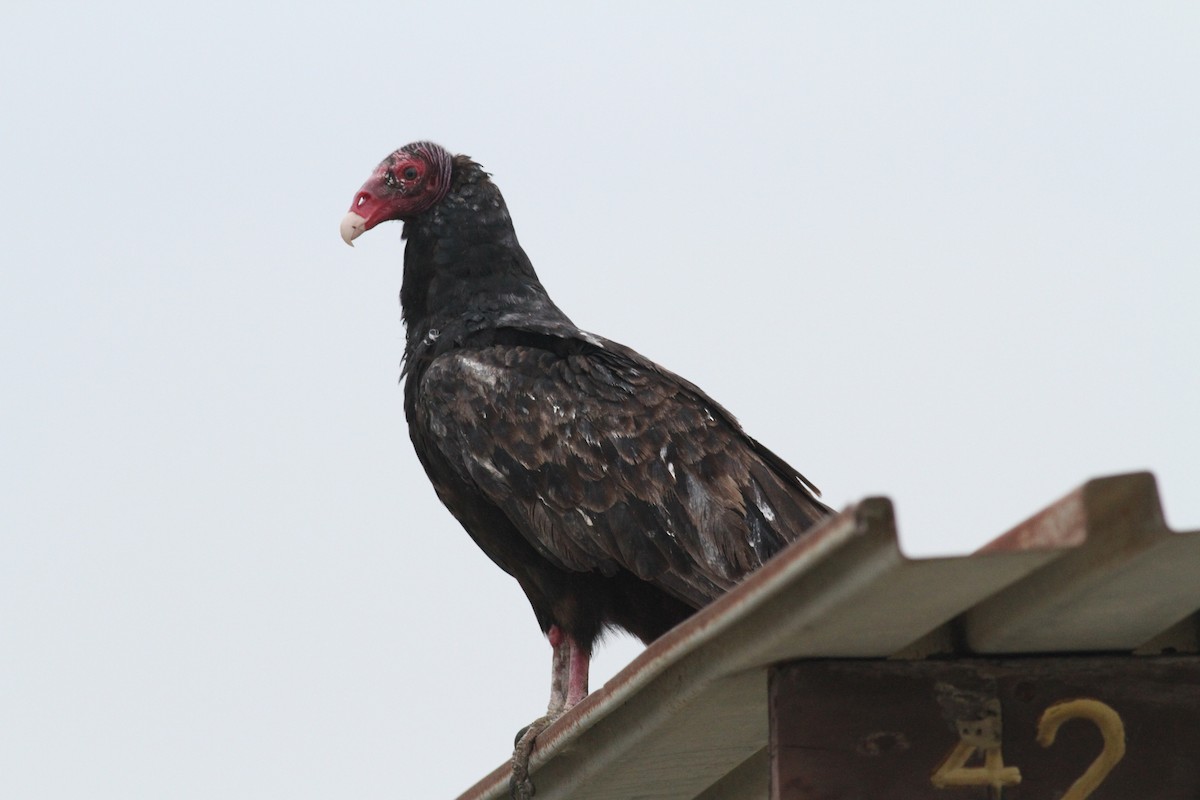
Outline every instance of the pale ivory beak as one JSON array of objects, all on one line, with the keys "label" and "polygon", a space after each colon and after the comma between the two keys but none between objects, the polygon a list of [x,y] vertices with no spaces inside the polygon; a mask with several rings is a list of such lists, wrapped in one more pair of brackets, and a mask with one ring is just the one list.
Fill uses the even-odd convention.
[{"label": "pale ivory beak", "polygon": [[353,246],[353,240],[363,233],[366,223],[366,219],[358,214],[350,211],[342,220],[340,226],[340,233],[342,238],[348,245]]}]

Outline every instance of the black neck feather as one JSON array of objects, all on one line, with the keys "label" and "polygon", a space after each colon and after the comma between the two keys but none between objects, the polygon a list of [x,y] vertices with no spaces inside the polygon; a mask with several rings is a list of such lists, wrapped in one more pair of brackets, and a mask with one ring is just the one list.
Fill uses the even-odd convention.
[{"label": "black neck feather", "polygon": [[406,324],[409,355],[424,338],[453,332],[457,337],[482,329],[529,321],[535,325],[570,323],[549,298],[530,261],[519,244],[504,199],[482,168],[465,156],[455,156],[451,187],[445,198],[426,213],[406,223],[404,235],[407,240],[401,296],[402,313]]}]

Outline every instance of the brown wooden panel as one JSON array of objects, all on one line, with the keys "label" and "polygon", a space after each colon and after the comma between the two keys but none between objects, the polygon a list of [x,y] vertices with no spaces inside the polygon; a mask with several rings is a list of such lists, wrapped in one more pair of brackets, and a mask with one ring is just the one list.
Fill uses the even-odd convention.
[{"label": "brown wooden panel", "polygon": [[[1063,723],[1054,744],[1046,748],[1037,743],[1038,720],[1046,708],[1065,700],[1090,697],[1112,708],[1124,723],[1125,754],[1090,797],[1094,800],[1192,800],[1200,799],[1200,658],[1065,657],[934,662],[827,661],[791,663],[772,670],[770,693],[772,799],[785,800],[1058,800],[1105,747],[1099,727],[1083,718]],[[988,718],[988,708],[999,709],[999,732],[996,739],[1005,765],[1020,769],[1020,783],[999,789],[981,786],[934,788],[930,776],[962,740],[953,718]],[[986,723],[964,729],[987,738]],[[967,765],[983,765],[982,750]]]}]

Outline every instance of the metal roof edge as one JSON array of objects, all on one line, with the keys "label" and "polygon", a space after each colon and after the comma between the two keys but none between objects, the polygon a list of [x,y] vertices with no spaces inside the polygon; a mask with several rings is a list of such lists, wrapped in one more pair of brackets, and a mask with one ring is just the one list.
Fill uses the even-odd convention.
[{"label": "metal roof edge", "polygon": [[1191,614],[1200,606],[1200,583],[1195,574],[1200,563],[1200,532],[1176,532],[1167,527],[1155,477],[1147,471],[1094,479],[982,549],[981,554],[1032,541],[1069,543],[1069,552],[970,610],[964,621],[968,649],[981,654],[1009,653],[1131,651]]}]

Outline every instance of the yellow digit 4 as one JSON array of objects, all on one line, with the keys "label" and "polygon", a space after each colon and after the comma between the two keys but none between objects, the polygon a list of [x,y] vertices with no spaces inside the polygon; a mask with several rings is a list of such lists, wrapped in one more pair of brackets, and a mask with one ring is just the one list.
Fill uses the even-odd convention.
[{"label": "yellow digit 4", "polygon": [[937,788],[987,786],[997,789],[1007,786],[1012,786],[1021,783],[1021,775],[1018,767],[1009,767],[1004,765],[1000,746],[983,748],[984,760],[983,766],[967,767],[966,763],[980,748],[968,741],[960,741],[930,777],[932,785]]},{"label": "yellow digit 4", "polygon": [[[997,792],[1004,787],[1019,784],[1022,778],[1018,768],[1005,766],[1001,750],[1001,702],[995,697],[983,699],[966,696],[974,713],[962,718],[955,719],[955,727],[960,740],[930,776],[931,784],[937,788],[988,786]],[[983,766],[967,767],[967,763],[975,753],[983,753]],[[948,695],[954,690],[949,686],[942,694]]]}]

